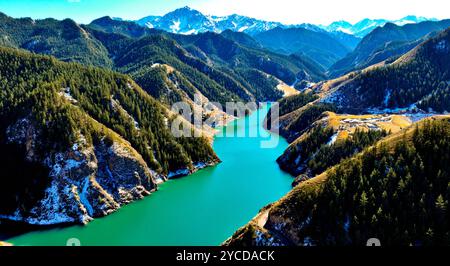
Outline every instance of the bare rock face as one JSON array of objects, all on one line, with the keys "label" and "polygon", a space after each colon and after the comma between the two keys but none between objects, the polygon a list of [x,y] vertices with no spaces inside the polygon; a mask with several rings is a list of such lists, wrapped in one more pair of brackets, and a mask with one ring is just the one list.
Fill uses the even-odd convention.
[{"label": "bare rock face", "polygon": [[38,134],[38,130],[33,126],[29,118],[25,118],[18,121],[14,124],[7,128],[6,134],[8,138],[7,141],[9,143],[13,143],[25,146],[26,152],[26,158],[31,161],[35,160],[35,154],[37,138]]},{"label": "bare rock face", "polygon": [[147,196],[157,188],[156,180],[161,178],[154,172],[150,170],[138,152],[133,149],[129,143],[119,138],[111,144],[107,145],[104,141],[95,145],[88,144],[81,133],[78,140],[71,148],[64,152],[50,152],[44,155],[45,159],[36,155],[36,148],[39,144],[39,133],[28,119],[22,119],[12,126],[7,132],[9,142],[14,144],[25,145],[26,149],[27,160],[40,162],[50,169],[51,182],[44,192],[45,196],[29,210],[24,210],[18,206],[17,210],[13,213],[6,214],[0,213],[0,218],[37,225],[48,225],[66,223],[79,223],[86,224],[94,218],[108,215],[124,205]]}]

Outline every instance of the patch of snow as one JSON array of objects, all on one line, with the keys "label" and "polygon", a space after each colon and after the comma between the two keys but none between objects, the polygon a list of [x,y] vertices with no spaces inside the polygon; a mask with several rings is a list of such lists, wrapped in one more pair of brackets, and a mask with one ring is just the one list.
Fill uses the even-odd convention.
[{"label": "patch of snow", "polygon": [[129,114],[127,110],[126,110],[121,106],[120,102],[116,100],[112,97],[111,96],[111,101],[113,108],[115,108],[116,111],[120,111],[131,120],[134,125],[135,129],[139,131],[140,129],[139,123],[134,119],[134,117]]},{"label": "patch of snow", "polygon": [[310,237],[305,237],[303,240],[303,246],[308,246],[310,247],[315,246],[312,238]]},{"label": "patch of snow", "polygon": [[86,195],[87,195],[90,184],[90,177],[86,177],[84,181],[83,187],[81,192],[79,195],[81,203],[83,204],[87,211],[88,215],[92,217],[94,212],[93,208],[89,201],[87,199]]},{"label": "patch of snow", "polygon": [[240,28],[239,27],[238,32],[243,32],[249,28],[248,26],[244,26]]},{"label": "patch of snow", "polygon": [[178,33],[180,30],[181,23],[179,19],[178,21],[173,21],[173,25],[170,26],[170,30],[171,29],[173,33]]},{"label": "patch of snow", "polygon": [[23,218],[21,214],[19,209],[17,209],[13,215],[0,215],[0,219],[3,219],[13,221],[23,221]]},{"label": "patch of snow", "polygon": [[279,224],[274,224],[273,227],[275,230],[280,232],[285,228],[286,224],[284,223],[277,223]]},{"label": "patch of snow", "polygon": [[435,46],[436,50],[441,51],[446,51],[447,49],[447,44],[446,40],[442,40]]},{"label": "patch of snow", "polygon": [[75,99],[73,97],[71,94],[71,90],[68,86],[67,88],[63,88],[59,94],[61,96],[70,102],[74,104],[78,103],[79,102]]},{"label": "patch of snow", "polygon": [[[64,155],[61,153],[57,153],[55,156],[55,162],[53,165],[49,165],[51,168],[50,176],[55,177],[59,176],[64,172],[66,172],[76,168],[79,168],[85,161],[83,160],[79,161],[72,159],[64,159]],[[45,161],[49,163],[52,161],[47,158]]]},{"label": "patch of snow", "polygon": [[73,159],[69,159],[64,162],[65,167],[64,165],[64,169],[67,170],[71,170],[75,168],[79,168],[84,162],[85,161],[78,161]]},{"label": "patch of snow", "polygon": [[40,41],[38,40],[34,40],[30,42],[31,43],[26,44],[26,48],[30,50],[34,48],[36,45],[40,43]]},{"label": "patch of snow", "polygon": [[291,86],[291,87],[295,88],[295,87],[299,81],[299,78],[298,80],[297,76],[294,82]]},{"label": "patch of snow", "polygon": [[352,30],[350,29],[345,28],[341,27],[340,27],[336,29],[336,31],[340,31],[344,33],[352,35],[354,34]]},{"label": "patch of snow", "polygon": [[[13,143],[22,144],[26,141],[28,133],[28,129],[30,128],[31,124],[30,120],[28,118],[24,118],[19,120],[13,125],[11,125],[6,129],[7,141],[9,143]],[[34,134],[33,138],[33,140],[35,136]]]},{"label": "patch of snow", "polygon": [[32,218],[28,218],[27,221],[28,223],[38,225],[48,225],[64,223],[72,223],[76,220],[64,213],[64,209],[62,201],[60,195],[68,195],[70,192],[70,188],[66,185],[62,191],[59,190],[58,185],[58,181],[54,180],[49,188],[45,192],[45,198],[40,202],[39,206],[33,208],[30,212],[33,216]]},{"label": "patch of snow", "polygon": [[299,230],[301,230],[305,228],[306,226],[310,225],[310,224],[312,220],[312,216],[310,214],[304,221],[299,224]]},{"label": "patch of snow", "polygon": [[79,147],[78,143],[76,143],[72,146],[72,150],[74,151],[78,151]]},{"label": "patch of snow", "polygon": [[343,93],[341,90],[337,90],[327,95],[321,100],[319,101],[322,103],[332,103],[337,105],[338,106],[343,105],[345,98]]},{"label": "patch of snow", "polygon": [[187,35],[197,34],[199,32],[195,29],[191,29],[191,30],[184,32],[183,32],[180,34]]},{"label": "patch of snow", "polygon": [[301,155],[299,155],[294,162],[296,166],[297,165],[300,163],[301,159]]},{"label": "patch of snow", "polygon": [[127,83],[127,87],[131,90],[133,89],[133,87],[131,83]]},{"label": "patch of snow", "polygon": [[190,170],[188,169],[181,169],[174,172],[170,172],[168,175],[169,180],[171,178],[181,177],[182,176],[186,176],[190,174]]},{"label": "patch of snow", "polygon": [[330,139],[327,143],[328,147],[329,146],[333,145],[336,141],[338,136],[338,133],[335,133]]},{"label": "patch of snow", "polygon": [[375,108],[371,108],[367,109],[368,113],[373,114],[401,114],[409,112],[418,112],[421,110],[416,106],[418,105],[414,103],[407,107],[399,108],[401,107],[393,108],[387,108],[383,109]]},{"label": "patch of snow", "polygon": [[198,162],[194,164],[194,167],[197,169],[202,169],[207,167],[207,164],[202,162]]},{"label": "patch of snow", "polygon": [[256,235],[255,240],[256,246],[281,246],[281,243],[277,242],[273,237],[267,238],[267,237],[262,231],[258,230],[256,230]]},{"label": "patch of snow", "polygon": [[[306,168],[305,167],[304,165],[300,165],[295,169],[299,172],[304,172],[302,171]],[[313,155],[312,157],[314,157]]]},{"label": "patch of snow", "polygon": [[403,114],[407,117],[414,123],[420,121],[429,117],[435,116],[437,114],[431,113],[411,113],[409,114]]},{"label": "patch of snow", "polygon": [[383,103],[384,107],[388,107],[389,102],[392,92],[390,89],[387,89],[385,97],[383,101]]}]

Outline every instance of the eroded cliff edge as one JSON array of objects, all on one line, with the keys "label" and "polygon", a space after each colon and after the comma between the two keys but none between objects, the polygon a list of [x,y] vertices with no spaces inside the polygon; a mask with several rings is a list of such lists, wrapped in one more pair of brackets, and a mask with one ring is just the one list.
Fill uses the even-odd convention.
[{"label": "eroded cliff edge", "polygon": [[[40,56],[7,48],[0,48],[0,78],[4,87],[0,96],[0,166],[2,170],[0,174],[0,219],[34,225],[47,225],[80,223],[85,224],[97,217],[106,216],[132,201],[139,200],[157,190],[157,185],[171,178],[188,175],[202,168],[218,163],[219,159],[212,149],[207,132],[193,127],[188,121],[170,111],[151,97],[127,76],[112,71],[62,62],[50,57]],[[181,118],[181,125],[193,131],[201,131],[197,138],[175,138],[171,133],[171,122]]]}]

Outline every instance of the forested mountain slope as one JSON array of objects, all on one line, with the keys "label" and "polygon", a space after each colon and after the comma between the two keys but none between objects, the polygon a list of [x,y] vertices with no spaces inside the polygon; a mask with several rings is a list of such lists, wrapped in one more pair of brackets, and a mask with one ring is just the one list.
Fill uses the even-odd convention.
[{"label": "forested mountain slope", "polygon": [[[311,81],[316,81],[324,79],[324,69],[307,59],[300,56],[287,56],[274,53],[260,48],[251,37],[243,33],[224,32],[223,34],[209,33],[194,35],[181,35],[149,31],[141,38],[126,38],[133,34],[124,32],[128,24],[109,19],[111,26],[103,18],[92,22],[88,27],[91,29],[92,34],[104,44],[113,56],[118,70],[133,75],[138,71],[140,76],[144,75],[149,70],[148,66],[156,63],[169,65],[181,74],[210,100],[220,102],[241,100],[246,101],[273,101],[283,96],[283,92],[278,89],[279,84],[293,84],[302,80]],[[140,79],[136,76],[136,80],[145,90],[146,84],[140,84]],[[111,35],[111,31],[121,33]],[[112,31],[111,28],[120,30]]]},{"label": "forested mountain slope", "polygon": [[[2,201],[0,217],[32,224],[85,223],[93,218],[106,215],[123,205],[147,195],[156,189],[156,184],[171,176],[188,174],[205,165],[217,163],[218,159],[206,138],[175,138],[170,131],[170,123],[177,117],[143,90],[127,76],[110,71],[71,63],[60,62],[53,58],[35,55],[8,48],[0,48],[0,77],[3,90],[0,96],[0,133],[2,181],[0,197]],[[191,126],[185,121],[184,126]]]},{"label": "forested mountain slope", "polygon": [[450,110],[449,92],[450,70],[450,29],[447,29],[436,36],[424,42],[402,57],[392,63],[388,62],[371,67],[359,72],[352,73],[337,80],[319,84],[316,90],[327,94],[320,101],[333,104],[340,110],[355,112],[394,112],[420,109],[426,111],[444,112]]},{"label": "forested mountain slope", "polygon": [[[206,112],[205,118],[212,116],[216,118],[213,124],[222,124],[231,117],[225,115],[225,119],[220,119],[225,113],[210,102],[222,103],[240,101],[273,101],[279,99],[285,94],[284,87],[302,81],[318,81],[324,79],[323,69],[312,62],[300,56],[287,56],[278,54],[253,46],[252,38],[244,33],[224,33],[223,35],[207,33],[192,37],[172,34],[139,26],[132,22],[114,20],[108,17],[99,18],[88,25],[78,25],[70,20],[59,21],[51,19],[44,20],[14,19],[2,14],[0,29],[2,36],[2,44],[11,47],[26,49],[36,53],[52,55],[62,60],[78,62],[88,65],[100,66],[128,74],[148,93],[168,106],[179,101],[187,102],[197,112]],[[198,94],[204,103],[198,103],[193,97]]]},{"label": "forested mountain slope", "polygon": [[[417,45],[437,32],[444,30],[450,26],[450,20],[444,20],[440,21],[427,21],[415,24],[410,24],[399,26],[389,22],[385,26],[377,28],[363,38],[356,48],[344,58],[335,63],[329,70],[330,77],[338,77],[352,71],[362,69],[374,64],[379,63],[392,57],[399,57]],[[430,36],[426,35],[433,34]]]},{"label": "forested mountain slope", "polygon": [[339,115],[331,112],[325,112],[318,120],[303,130],[300,136],[294,141],[290,145],[286,151],[279,157],[277,161],[282,169],[288,172],[295,177],[302,179],[308,179],[317,175],[337,164],[343,159],[350,157],[376,142],[389,134],[397,132],[410,126],[412,122],[408,117],[397,115],[347,115],[343,114]]},{"label": "forested mountain slope", "polygon": [[274,204],[262,210],[259,216],[235,233],[233,237],[226,241],[224,245],[239,246],[295,245],[301,246],[316,245],[322,246],[335,245],[350,245],[365,246],[368,239],[375,237],[381,240],[382,245],[400,245],[405,246],[440,245],[447,246],[450,242],[450,227],[448,213],[450,193],[450,171],[448,163],[450,151],[450,119],[446,117],[429,119],[383,140],[371,148],[349,159],[308,181],[300,183],[292,192]]},{"label": "forested mountain slope", "polygon": [[[282,82],[292,84],[299,80],[317,81],[324,79],[323,69],[312,62],[299,56],[286,56],[273,53],[258,47],[249,47],[257,44],[250,41],[251,37],[244,34],[230,34],[224,33],[223,35],[206,33],[198,36],[196,40],[192,41],[185,36],[167,33],[140,26],[132,22],[120,21],[105,17],[96,20],[86,26],[81,26],[70,20],[59,21],[51,19],[46,20],[14,19],[2,14],[0,29],[3,35],[2,44],[8,46],[25,49],[35,52],[54,56],[65,61],[73,61],[105,67],[129,74],[148,72],[148,68],[157,63],[166,64],[172,66],[211,101],[252,100],[262,101],[279,99],[283,94],[277,87]],[[130,57],[139,49],[147,50],[145,59],[140,56]],[[229,58],[218,56],[216,48],[228,48],[228,50],[220,51],[221,55],[228,52]],[[209,99],[206,91],[216,95]],[[147,91],[145,84],[140,84],[140,79],[135,80]],[[219,97],[218,90],[227,94]]]},{"label": "forested mountain slope", "polygon": [[[278,202],[263,209],[259,215],[223,244],[256,246],[267,245],[365,245],[368,238],[378,237],[384,245],[449,245],[450,227],[447,211],[449,199],[449,170],[446,162],[450,151],[450,119],[446,116],[433,117],[409,126],[423,111],[445,113],[450,106],[447,101],[449,73],[449,30],[445,30],[421,44],[394,62],[381,64],[312,87],[311,91],[319,94],[301,94],[281,101],[280,133],[292,143],[278,161],[282,168],[296,177],[294,190]],[[330,111],[366,113],[381,113],[364,115],[335,114]],[[385,113],[405,113],[405,115],[389,115]]]},{"label": "forested mountain slope", "polygon": [[288,54],[298,54],[305,55],[321,65],[322,67],[326,69],[349,53],[352,50],[342,44],[332,36],[325,32],[317,32],[302,28],[292,28],[284,29],[279,27],[256,35],[253,37],[265,47],[277,52]]},{"label": "forested mountain slope", "polygon": [[[106,47],[110,47],[111,43],[116,44],[119,38],[123,48],[127,52],[136,46],[155,45],[163,52],[171,51],[172,56],[207,76],[220,84],[227,83],[231,86],[225,86],[225,90],[235,87],[236,90],[247,90],[251,95],[246,95],[241,91],[236,94],[244,98],[250,96],[258,100],[272,100],[280,97],[274,92],[273,79],[265,75],[267,74],[288,84],[292,84],[297,80],[319,81],[325,78],[324,69],[307,59],[300,56],[286,56],[265,50],[251,37],[243,33],[234,33],[227,30],[221,34],[213,33],[205,33],[194,35],[184,35],[164,33],[160,31],[143,28],[141,34],[134,34],[136,25],[125,22],[115,21],[109,18],[102,18],[91,23],[88,27],[98,31],[109,33],[117,33],[130,37],[134,37],[131,47],[124,44],[125,40],[118,36],[114,37],[108,36],[101,38],[102,42]],[[156,36],[170,40],[175,42],[157,43],[152,43],[150,38],[144,38],[140,39],[135,37]],[[135,59],[131,59],[126,63],[133,64]],[[112,48],[117,53],[117,45]],[[154,59],[150,57],[148,61]]]},{"label": "forested mountain slope", "polygon": [[[255,69],[271,75],[279,79],[288,84],[292,84],[297,80],[305,80],[314,81],[323,80],[325,77],[323,73],[324,69],[307,58],[300,56],[288,56],[271,52],[267,50],[255,47],[246,46],[242,41],[235,41],[227,38],[225,34],[205,33],[201,34],[188,36],[178,35],[173,37],[186,47],[195,46],[208,56],[217,65],[226,64],[228,68]],[[236,33],[230,36],[230,38],[236,38]]]},{"label": "forested mountain slope", "polygon": [[[447,77],[449,67],[448,30],[428,40],[394,63],[374,66],[359,73],[353,73],[334,80],[323,82],[312,88],[312,92],[287,98],[280,101],[280,109],[279,126],[276,130],[292,144],[277,161],[282,169],[297,177],[296,181],[305,180],[320,173],[326,169],[363,148],[389,133],[395,132],[407,126],[412,122],[434,113],[446,113],[450,108],[450,103],[446,100],[449,92]],[[362,115],[349,115],[345,112],[353,112]],[[313,91],[319,93],[314,96]],[[355,129],[362,132],[355,133]],[[332,112],[342,113],[337,115]]]},{"label": "forested mountain slope", "polygon": [[25,49],[37,53],[51,55],[56,57],[63,61],[76,61],[84,64],[88,64],[105,67],[112,67],[112,61],[108,56],[108,52],[101,43],[80,26],[72,20],[68,19],[61,21],[52,19],[38,20],[33,20],[29,18],[16,19],[9,17],[0,12],[0,45]]}]

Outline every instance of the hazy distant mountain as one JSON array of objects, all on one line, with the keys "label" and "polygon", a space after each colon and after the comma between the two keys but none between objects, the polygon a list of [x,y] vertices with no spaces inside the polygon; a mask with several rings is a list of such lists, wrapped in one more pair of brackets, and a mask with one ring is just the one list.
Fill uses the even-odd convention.
[{"label": "hazy distant mountain", "polygon": [[337,77],[353,70],[364,68],[370,65],[378,63],[387,59],[393,56],[399,56],[407,52],[419,43],[422,38],[431,33],[445,29],[450,26],[450,20],[444,20],[440,21],[427,21],[415,24],[407,24],[403,26],[399,26],[393,23],[389,23],[382,27],[377,28],[363,38],[354,51],[350,53],[344,58],[335,63],[329,70],[330,76]]},{"label": "hazy distant mountain", "polygon": [[340,42],[342,44],[350,49],[350,50],[354,50],[361,40],[363,38],[358,37],[354,35],[339,31],[335,31],[331,32],[326,32]]},{"label": "hazy distant mountain", "polygon": [[321,65],[326,69],[340,59],[352,50],[345,46],[330,34],[326,32],[317,32],[302,28],[292,28],[284,29],[279,27],[274,29],[255,35],[255,39],[261,43],[265,47],[278,52],[286,54],[298,54],[307,56]]},{"label": "hazy distant mountain", "polygon": [[375,29],[375,28],[384,26],[386,23],[390,22],[400,26],[407,24],[415,23],[419,23],[425,21],[436,21],[436,19],[432,18],[431,19],[423,17],[411,16],[407,16],[401,19],[392,21],[384,19],[364,19],[360,21],[355,24],[352,24],[346,21],[338,21],[334,22],[327,26],[320,26],[324,29],[330,32],[334,32],[338,31],[354,35],[361,38],[365,36]]}]

